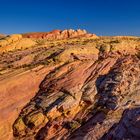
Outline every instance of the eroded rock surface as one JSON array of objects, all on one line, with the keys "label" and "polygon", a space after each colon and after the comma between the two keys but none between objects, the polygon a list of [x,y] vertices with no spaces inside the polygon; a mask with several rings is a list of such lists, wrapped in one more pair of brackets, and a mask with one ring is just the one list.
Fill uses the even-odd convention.
[{"label": "eroded rock surface", "polygon": [[[97,87],[98,87],[98,91],[99,97],[96,105],[97,111],[99,108],[99,111],[92,114],[94,114],[88,122],[81,127],[72,134],[69,139],[98,139],[107,140],[112,139],[110,140],[134,139],[138,138],[140,137],[131,134],[131,130],[129,131],[130,122],[126,120],[125,115],[121,114],[126,111],[125,110],[137,107],[138,104],[139,106],[139,102],[140,96],[138,95],[139,89],[140,76],[139,78],[140,69],[139,71],[140,65],[139,60],[136,59],[138,58],[132,57],[126,57],[124,58],[118,59],[116,63],[112,68],[109,73],[108,73]],[[121,121],[118,126],[114,129],[114,128],[120,119],[122,119],[128,126],[127,130],[125,124]],[[134,119],[133,116],[138,115],[135,111],[131,111],[136,113],[132,114],[134,115],[129,116],[129,119]],[[134,129],[137,126],[133,126]],[[111,133],[110,131],[111,128]]]},{"label": "eroded rock surface", "polygon": [[[18,130],[18,127],[14,127],[14,135],[20,138],[51,139],[99,139],[103,137],[115,123],[117,123],[121,117],[122,112],[127,109],[139,104],[139,98],[138,93],[139,81],[140,65],[139,60],[137,57],[129,55],[124,57],[117,54],[112,54],[106,57],[99,61],[90,60],[82,62],[78,60],[74,62],[64,65],[55,71],[47,75],[43,82],[41,83],[39,92],[32,100],[22,111],[19,118],[22,119],[23,123],[25,126],[22,130]],[[42,117],[40,119],[36,118],[36,114],[42,114]],[[33,118],[39,121],[41,123],[37,123],[32,120]],[[17,120],[14,125],[19,124],[19,120]],[[83,119],[85,121],[83,126],[82,123]],[[97,131],[102,130],[99,132]]]},{"label": "eroded rock surface", "polygon": [[[67,30],[63,31],[58,30],[48,33],[36,33],[26,34],[22,36],[18,35],[12,37],[22,37],[11,41],[11,46],[22,41],[24,45],[29,43],[23,41],[25,39],[35,42],[34,47],[30,47],[4,52],[0,54],[0,83],[1,89],[0,102],[1,108],[0,119],[1,139],[38,140],[91,140],[115,140],[140,139],[139,132],[139,113],[140,97],[139,92],[140,76],[140,42],[138,37],[100,37],[94,38],[85,31],[79,30]],[[7,46],[3,45],[1,49],[7,49]]]}]

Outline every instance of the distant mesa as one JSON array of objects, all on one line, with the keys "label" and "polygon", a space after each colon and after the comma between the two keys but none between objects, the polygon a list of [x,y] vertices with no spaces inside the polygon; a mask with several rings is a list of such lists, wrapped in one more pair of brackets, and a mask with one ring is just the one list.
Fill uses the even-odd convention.
[{"label": "distant mesa", "polygon": [[78,37],[82,36],[89,37],[93,37],[91,36],[96,37],[98,37],[94,34],[90,34],[86,32],[88,31],[79,29],[77,30],[70,29],[68,30],[62,30],[64,31],[58,30],[54,30],[50,32],[39,32],[29,33],[23,34],[23,37],[28,38],[33,38],[42,39],[40,38],[45,39],[51,40],[58,39],[64,39]]}]

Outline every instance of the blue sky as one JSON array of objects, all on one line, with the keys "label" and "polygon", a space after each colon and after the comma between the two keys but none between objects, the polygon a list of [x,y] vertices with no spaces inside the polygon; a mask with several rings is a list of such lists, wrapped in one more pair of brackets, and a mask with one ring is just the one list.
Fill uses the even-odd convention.
[{"label": "blue sky", "polygon": [[133,35],[140,36],[140,0],[0,0],[0,33],[10,34],[15,33],[33,32],[44,31],[49,31],[55,29],[70,29],[68,28],[76,29],[80,28],[99,35]]}]

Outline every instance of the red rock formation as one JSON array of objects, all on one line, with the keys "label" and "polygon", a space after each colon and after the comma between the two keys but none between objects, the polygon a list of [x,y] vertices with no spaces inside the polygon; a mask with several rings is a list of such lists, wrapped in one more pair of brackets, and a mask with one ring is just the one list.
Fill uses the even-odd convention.
[{"label": "red rock formation", "polygon": [[45,32],[35,33],[31,33],[23,34],[23,37],[27,38],[31,38],[44,39],[52,40],[57,39],[64,39],[77,37],[84,36],[89,37],[94,36],[92,37],[97,37],[97,36],[93,34],[89,34],[84,30],[79,30],[81,29],[75,30],[69,29],[71,30],[62,30],[64,31],[58,30],[54,30],[50,32]]}]

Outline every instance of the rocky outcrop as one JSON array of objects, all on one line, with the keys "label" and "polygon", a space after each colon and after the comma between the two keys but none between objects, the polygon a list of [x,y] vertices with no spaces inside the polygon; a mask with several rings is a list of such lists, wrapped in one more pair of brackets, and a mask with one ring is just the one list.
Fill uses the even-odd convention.
[{"label": "rocky outcrop", "polygon": [[[0,140],[8,140],[12,139],[13,135],[12,136],[13,131],[12,130],[12,126],[21,109],[26,105],[35,94],[38,90],[39,85],[40,83],[48,72],[52,69],[53,69],[53,67],[47,68],[39,68],[39,67],[34,70],[33,68],[31,71],[22,72],[10,75],[7,75],[8,78],[2,79],[1,78],[0,85],[0,127]],[[23,122],[19,123],[22,124],[22,123]]]},{"label": "rocky outcrop", "polygon": [[18,34],[12,34],[14,35],[10,35],[4,38],[2,38],[4,39],[0,41],[0,47],[6,46],[10,44],[20,40],[22,37],[22,35]]},{"label": "rocky outcrop", "polygon": [[[138,76],[140,65],[139,60],[134,56],[127,56],[123,58],[116,54],[113,55],[109,56],[98,62],[90,61],[81,62],[79,61],[68,64],[61,67],[52,73],[48,74],[41,84],[40,89],[36,96],[32,100],[22,111],[19,117],[22,121],[25,127],[21,130],[22,129],[18,130],[20,127],[19,119],[15,121],[14,128],[14,135],[17,137],[22,138],[49,139],[87,139],[85,138],[99,139],[118,121],[121,116],[121,113],[126,109],[139,104],[139,97],[136,93],[139,82],[139,78]],[[36,121],[37,119],[40,123],[39,124],[29,119],[31,115]],[[41,119],[36,118],[37,113],[42,115]],[[83,120],[87,120],[87,124],[86,122],[82,127],[81,124]],[[113,112],[112,118],[109,118],[110,112]],[[98,129],[103,130],[98,133]],[[77,130],[73,132],[76,128]],[[92,115],[93,112],[93,117],[91,117]],[[114,114],[118,113],[118,115]]]},{"label": "rocky outcrop", "polygon": [[[27,39],[23,34],[23,37],[17,41],[16,40],[11,43],[12,45],[24,39],[23,44],[29,45],[26,40],[31,40],[37,44],[32,47],[27,47],[27,49],[15,50],[3,53],[0,56],[0,104],[0,140],[16,139],[23,140],[33,139],[40,140],[49,140],[53,139],[58,140],[62,139],[73,140],[87,140],[91,139],[96,140],[106,140],[111,139],[115,140],[140,139],[139,134],[139,112],[140,98],[139,94],[140,74],[140,42],[138,37],[123,37],[119,36],[115,37],[103,37],[93,38],[85,32],[83,36],[78,29],[76,32],[71,30],[61,31],[57,30],[52,33],[41,33],[33,34]],[[80,34],[77,36],[77,31]],[[60,34],[63,33],[62,37]]]},{"label": "rocky outcrop", "polygon": [[125,110],[119,123],[113,125],[111,129],[109,130],[107,134],[106,134],[101,138],[104,140],[112,139],[114,140],[118,139],[116,140],[128,139],[132,139],[136,140],[140,139],[140,133],[139,135],[140,129],[140,124],[139,126],[140,120],[140,109],[139,107],[135,107],[133,108],[132,108]]},{"label": "rocky outcrop", "polygon": [[10,35],[5,37],[0,40],[0,53],[5,52],[12,51],[20,49],[24,49],[29,48],[37,44],[36,43],[36,42],[30,39],[26,38],[22,38],[22,35],[20,34],[12,34],[14,35]]},{"label": "rocky outcrop", "polygon": [[98,37],[94,34],[90,34],[85,31],[87,30],[83,30],[77,29],[79,30],[75,30],[69,29],[71,30],[66,30],[60,31],[62,30],[56,30],[49,32],[32,33],[23,34],[23,37],[29,38],[44,39],[51,40],[64,39],[73,38],[82,36],[89,37],[93,37],[97,38]]},{"label": "rocky outcrop", "polygon": [[[134,136],[131,132],[131,128],[130,128],[132,124],[130,124],[129,119],[134,119],[136,122],[135,114],[138,118],[137,114],[138,115],[135,111],[132,112],[135,113],[127,118],[126,119],[126,115],[121,115],[128,109],[134,108],[134,111],[136,109],[139,104],[139,100],[140,98],[138,94],[139,88],[139,72],[140,64],[138,59],[134,57],[128,57],[124,59],[122,59],[122,58],[116,61],[116,63],[112,68],[108,74],[107,73],[101,82],[100,79],[98,85],[97,83],[99,97],[96,106],[96,111],[94,110],[95,112],[87,122],[86,124],[85,124],[74,132],[74,133],[70,135],[69,139],[75,140],[80,139],[92,139],[99,140],[97,139],[106,140],[110,139],[112,140],[133,139],[139,139],[139,136],[135,134]],[[121,118],[124,121],[121,121],[117,126],[117,124]],[[137,126],[133,126],[132,130],[134,130],[135,127]]]}]

